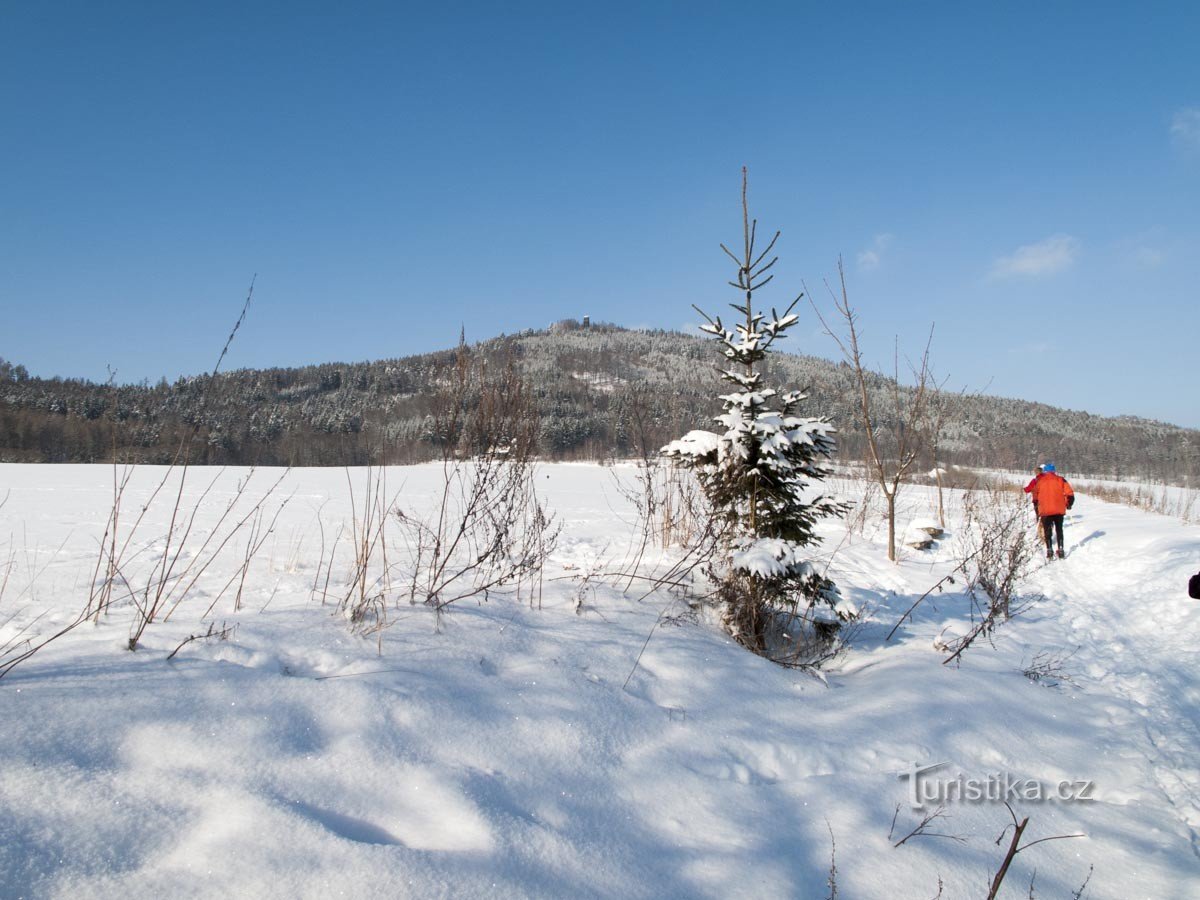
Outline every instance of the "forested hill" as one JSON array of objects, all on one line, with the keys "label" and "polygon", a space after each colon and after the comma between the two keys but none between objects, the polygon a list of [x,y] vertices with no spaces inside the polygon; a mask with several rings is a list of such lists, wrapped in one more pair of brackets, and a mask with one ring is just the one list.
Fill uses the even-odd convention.
[{"label": "forested hill", "polygon": [[[456,352],[449,350],[399,359],[232,372],[142,386],[111,386],[83,381],[29,377],[23,368],[0,360],[0,462],[98,462],[111,460],[114,441],[121,459],[168,463],[185,435],[198,423],[192,461],[214,464],[328,465],[414,462],[433,455],[429,423],[453,376]],[[540,453],[553,459],[602,459],[638,455],[643,446],[652,450],[693,428],[707,428],[720,407],[714,396],[725,391],[719,380],[715,347],[703,338],[662,331],[632,331],[609,325],[583,327],[570,319],[545,330],[503,336],[469,346],[470,354],[496,368],[510,359],[527,378],[540,418]],[[984,396],[963,398],[942,439],[942,463],[1029,470],[1038,460],[1053,459],[1067,472],[1195,484],[1200,472],[1200,432],[1133,417],[1106,418],[1025,401]],[[851,369],[819,358],[777,353],[767,367],[768,384],[809,390],[807,414],[828,417],[839,430],[840,457],[859,459],[863,437],[856,421]],[[876,385],[886,397],[884,378]]]}]

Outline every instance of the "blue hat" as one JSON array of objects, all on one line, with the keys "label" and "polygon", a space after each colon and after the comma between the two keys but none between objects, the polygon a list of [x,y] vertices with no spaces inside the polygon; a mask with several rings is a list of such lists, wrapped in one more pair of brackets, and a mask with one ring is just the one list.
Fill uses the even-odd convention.
[{"label": "blue hat", "polygon": [[1043,467],[1044,472],[1050,472],[1052,473],[1056,471],[1055,465],[1051,462],[1047,462]]}]

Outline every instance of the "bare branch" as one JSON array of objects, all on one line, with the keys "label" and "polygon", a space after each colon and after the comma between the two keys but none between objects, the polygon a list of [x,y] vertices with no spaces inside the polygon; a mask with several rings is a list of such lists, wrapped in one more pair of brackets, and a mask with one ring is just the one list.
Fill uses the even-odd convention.
[{"label": "bare branch", "polygon": [[900,840],[894,843],[893,847],[900,847],[912,838],[921,837],[933,837],[946,838],[963,844],[966,840],[963,836],[931,832],[928,829],[931,824],[939,819],[947,819],[951,818],[946,812],[945,805],[940,805],[934,810],[926,814],[912,831]]},{"label": "bare branch", "polygon": [[[1038,844],[1053,840],[1086,837],[1083,833],[1064,835],[1058,835],[1040,839],[1021,845],[1021,839],[1029,823],[1029,816],[1018,821],[1016,814],[1011,805],[1005,801],[1005,805],[1009,812],[1012,819],[1013,834],[1008,849],[1000,867],[992,881],[987,900],[994,900],[998,895],[1002,883],[1014,858],[1021,852]],[[1006,825],[996,841],[998,846],[1010,826]]]}]

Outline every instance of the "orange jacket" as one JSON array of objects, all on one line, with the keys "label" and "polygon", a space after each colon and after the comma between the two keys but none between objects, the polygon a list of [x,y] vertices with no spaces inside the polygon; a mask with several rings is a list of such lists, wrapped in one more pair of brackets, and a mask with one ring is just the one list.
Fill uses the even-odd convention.
[{"label": "orange jacket", "polygon": [[1036,503],[1039,516],[1046,516],[1063,515],[1067,511],[1069,500],[1075,494],[1066,479],[1054,473],[1043,473],[1037,477],[1031,486],[1031,492]]}]

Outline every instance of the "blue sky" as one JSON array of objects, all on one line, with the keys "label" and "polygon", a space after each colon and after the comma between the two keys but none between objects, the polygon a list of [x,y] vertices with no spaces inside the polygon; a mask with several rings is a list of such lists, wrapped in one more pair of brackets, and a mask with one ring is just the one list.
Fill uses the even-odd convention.
[{"label": "blue sky", "polygon": [[[784,306],[805,282],[827,309],[823,285],[842,255],[873,363],[889,368],[894,340],[915,356],[934,322],[933,364],[955,384],[1102,414],[1136,414],[1200,428],[1200,52],[1200,5],[1192,3],[821,4],[589,3],[46,3],[0,6],[0,355],[42,375],[149,380],[210,369],[256,272],[255,303],[225,365],[235,368],[394,357],[453,345],[463,324],[471,341],[581,315],[630,326],[693,326],[692,304],[720,311],[730,271],[717,243],[740,239],[740,166],[749,166],[752,211],[767,230],[783,230],[773,301]],[[807,309],[790,349],[830,357],[837,351]]]}]

